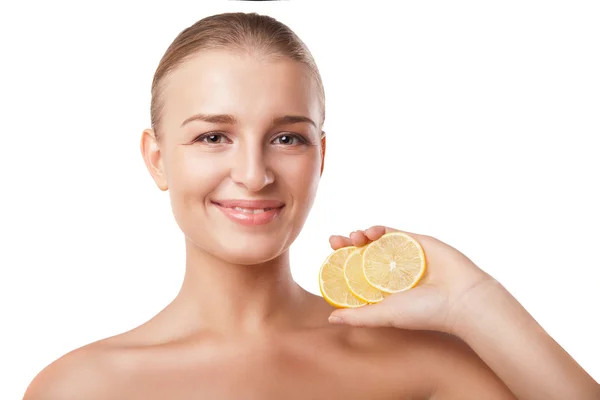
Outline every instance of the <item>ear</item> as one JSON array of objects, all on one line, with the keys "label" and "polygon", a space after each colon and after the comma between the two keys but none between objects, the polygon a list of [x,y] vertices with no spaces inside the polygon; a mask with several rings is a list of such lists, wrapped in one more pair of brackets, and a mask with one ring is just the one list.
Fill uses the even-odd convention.
[{"label": "ear", "polygon": [[320,175],[322,176],[323,171],[324,167],[324,162],[326,150],[326,136],[324,131],[322,131],[321,142],[321,168]]},{"label": "ear", "polygon": [[165,191],[168,189],[167,181],[163,163],[162,155],[160,149],[158,139],[153,129],[147,129],[143,131],[141,139],[140,148],[145,164],[156,184],[160,190]]}]

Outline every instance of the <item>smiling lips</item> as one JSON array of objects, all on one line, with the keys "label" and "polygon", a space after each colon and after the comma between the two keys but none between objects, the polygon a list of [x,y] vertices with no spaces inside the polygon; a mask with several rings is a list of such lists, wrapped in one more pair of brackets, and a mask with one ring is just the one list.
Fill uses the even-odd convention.
[{"label": "smiling lips", "polygon": [[275,219],[286,204],[279,201],[271,200],[220,200],[211,202],[224,213],[228,218],[237,223],[248,226],[267,224]]}]

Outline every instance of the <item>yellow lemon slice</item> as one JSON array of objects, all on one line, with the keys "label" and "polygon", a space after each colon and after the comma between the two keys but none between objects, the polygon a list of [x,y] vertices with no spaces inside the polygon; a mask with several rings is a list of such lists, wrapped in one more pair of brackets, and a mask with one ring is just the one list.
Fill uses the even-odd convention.
[{"label": "yellow lemon slice", "polygon": [[349,246],[335,250],[330,254],[320,268],[319,277],[319,285],[322,296],[329,304],[337,308],[351,308],[363,306],[368,303],[362,300],[354,295],[347,286],[344,276],[344,265],[347,258],[357,248],[353,246]]},{"label": "yellow lemon slice", "polygon": [[384,294],[378,289],[370,285],[365,278],[363,270],[363,258],[362,254],[367,246],[364,246],[351,252],[346,261],[344,267],[344,277],[349,289],[355,296],[364,301],[370,303],[378,303],[384,299]]},{"label": "yellow lemon slice", "polygon": [[363,253],[363,269],[365,278],[370,285],[384,292],[391,293],[397,293],[414,287],[422,277],[426,269],[426,262],[424,250],[417,240],[402,232],[390,232],[367,245]]}]

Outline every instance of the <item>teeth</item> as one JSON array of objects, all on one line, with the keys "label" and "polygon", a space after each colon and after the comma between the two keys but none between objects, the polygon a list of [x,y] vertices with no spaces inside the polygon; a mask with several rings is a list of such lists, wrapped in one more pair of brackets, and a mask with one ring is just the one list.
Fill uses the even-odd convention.
[{"label": "teeth", "polygon": [[235,210],[247,213],[257,214],[260,213],[265,212],[265,209],[247,209],[239,207],[233,207]]}]

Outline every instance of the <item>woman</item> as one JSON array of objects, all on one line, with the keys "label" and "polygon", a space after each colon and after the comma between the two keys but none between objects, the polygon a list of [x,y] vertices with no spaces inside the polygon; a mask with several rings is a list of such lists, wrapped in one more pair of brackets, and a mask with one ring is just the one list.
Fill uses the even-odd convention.
[{"label": "woman", "polygon": [[[322,128],[325,116],[324,93],[319,71],[306,46],[284,25],[267,16],[238,13],[206,17],[182,32],[167,50],[158,67],[152,86],[151,127],[143,132],[140,148],[146,165],[158,188],[169,192],[174,216],[186,239],[186,276],[175,300],[151,320],[130,331],[78,348],[54,362],[36,377],[25,394],[26,400],[66,399],[322,399],[600,399],[600,389],[590,376],[555,343],[502,286],[457,250],[429,236],[409,233],[425,247],[429,274],[417,288],[391,296],[378,305],[349,310],[333,310],[324,300],[300,288],[291,278],[288,249],[301,230],[311,208],[324,165],[326,139]],[[333,250],[348,245],[362,246],[392,229],[377,226],[330,239]]]}]

